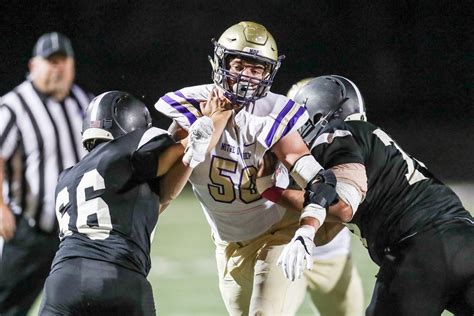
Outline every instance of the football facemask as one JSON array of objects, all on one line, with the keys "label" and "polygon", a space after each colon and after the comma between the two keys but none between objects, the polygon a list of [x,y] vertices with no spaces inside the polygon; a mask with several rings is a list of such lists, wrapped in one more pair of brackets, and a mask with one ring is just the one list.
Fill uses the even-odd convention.
[{"label": "football facemask", "polygon": [[[214,83],[223,90],[226,97],[233,103],[239,105],[247,105],[266,95],[270,88],[284,56],[278,56],[276,44],[271,34],[262,25],[251,22],[241,22],[226,30],[221,36],[218,41],[213,40],[214,48],[214,58],[208,57],[212,67],[212,78]],[[241,73],[231,72],[229,69],[229,63],[233,58],[237,58],[257,64],[264,65],[265,71],[263,78],[255,78]]]}]

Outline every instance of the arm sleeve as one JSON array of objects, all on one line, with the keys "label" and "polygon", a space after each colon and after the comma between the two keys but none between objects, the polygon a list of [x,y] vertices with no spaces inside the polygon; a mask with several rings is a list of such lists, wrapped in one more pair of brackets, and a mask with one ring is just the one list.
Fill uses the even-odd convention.
[{"label": "arm sleeve", "polygon": [[365,166],[363,164],[353,163],[348,163],[346,164],[342,164],[332,167],[331,169],[334,173],[336,177],[338,184],[343,183],[350,185],[355,188],[360,196],[360,199],[363,200],[367,192],[368,181],[367,178]]},{"label": "arm sleeve", "polygon": [[144,133],[137,148],[131,157],[131,162],[134,174],[134,178],[140,182],[146,182],[157,177],[159,157],[162,152],[175,143],[167,131],[157,128],[152,127]]},{"label": "arm sleeve", "polygon": [[16,116],[14,112],[6,105],[1,105],[0,108],[0,158],[6,159],[10,158],[17,146],[19,134],[18,128],[16,124]]}]

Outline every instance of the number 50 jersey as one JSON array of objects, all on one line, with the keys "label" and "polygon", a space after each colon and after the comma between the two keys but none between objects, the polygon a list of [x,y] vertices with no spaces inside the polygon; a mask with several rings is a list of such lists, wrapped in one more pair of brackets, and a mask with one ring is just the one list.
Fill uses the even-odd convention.
[{"label": "number 50 jersey", "polygon": [[[255,180],[260,160],[265,152],[286,135],[296,130],[304,124],[307,119],[308,115],[304,108],[285,96],[269,92],[266,97],[257,100],[254,104],[249,105],[257,112],[258,116],[251,114],[248,108],[244,108],[230,118],[216,146],[201,164],[195,168],[190,178],[194,192],[201,203],[206,217],[216,239],[231,242],[249,240],[262,234],[283,217],[285,209],[261,197],[256,190]],[[175,121],[183,128],[187,130],[201,114],[199,110],[199,103],[206,100],[214,85],[210,84],[186,88],[173,92],[168,93],[159,100],[155,106],[157,110]]]},{"label": "number 50 jersey", "polygon": [[158,194],[158,181],[156,177],[158,165],[158,158],[161,152],[175,143],[166,131],[156,128],[136,130],[111,141],[98,145],[76,165],[64,171],[60,176],[56,189],[56,214],[59,222],[61,243],[52,265],[74,257],[81,257],[110,262],[141,273],[146,276],[150,269],[150,237],[158,218],[159,199]]}]

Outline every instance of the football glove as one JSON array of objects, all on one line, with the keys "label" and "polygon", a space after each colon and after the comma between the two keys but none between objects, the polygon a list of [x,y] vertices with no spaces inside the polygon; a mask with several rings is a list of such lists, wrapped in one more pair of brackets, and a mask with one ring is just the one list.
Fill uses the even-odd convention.
[{"label": "football glove", "polygon": [[188,143],[183,158],[183,162],[188,165],[192,168],[196,167],[198,164],[204,161],[208,148],[209,144],[211,140],[214,129],[213,122],[209,117],[203,116],[196,120],[189,130]]},{"label": "football glove", "polygon": [[295,233],[294,237],[291,240],[284,248],[277,261],[277,265],[282,267],[285,277],[292,281],[301,278],[304,268],[311,270],[313,266],[313,262],[312,255],[315,245],[313,241],[316,231],[314,227],[309,225],[302,225]]}]

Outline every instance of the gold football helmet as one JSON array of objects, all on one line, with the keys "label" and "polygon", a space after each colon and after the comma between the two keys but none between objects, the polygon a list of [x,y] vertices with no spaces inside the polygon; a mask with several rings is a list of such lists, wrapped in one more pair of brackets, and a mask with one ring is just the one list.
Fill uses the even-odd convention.
[{"label": "gold football helmet", "polygon": [[291,86],[286,95],[287,95],[288,98],[293,99],[294,99],[298,91],[304,86],[311,80],[315,78],[313,77],[310,77],[302,79]]},{"label": "gold football helmet", "polygon": [[[277,45],[272,35],[268,32],[264,26],[254,22],[240,22],[227,29],[216,42],[213,38],[214,50],[214,55],[212,59],[209,55],[209,60],[212,66],[212,79],[217,86],[224,90],[226,97],[235,104],[246,105],[266,95],[270,88],[284,56],[278,56]],[[263,79],[259,79],[241,74],[243,73],[236,74],[229,71],[229,62],[234,58],[239,58],[264,65],[265,70]]]}]

